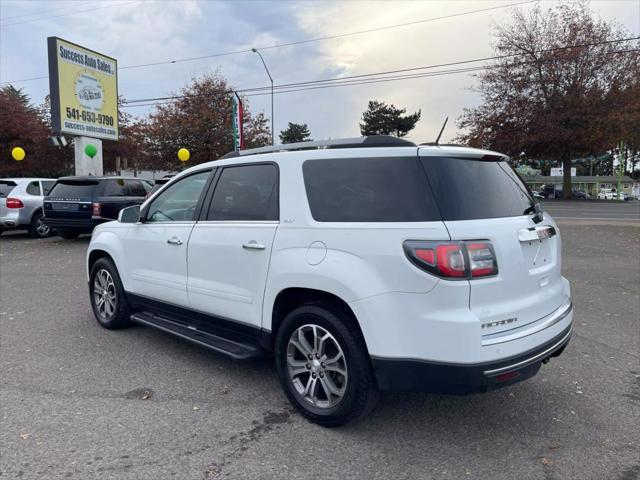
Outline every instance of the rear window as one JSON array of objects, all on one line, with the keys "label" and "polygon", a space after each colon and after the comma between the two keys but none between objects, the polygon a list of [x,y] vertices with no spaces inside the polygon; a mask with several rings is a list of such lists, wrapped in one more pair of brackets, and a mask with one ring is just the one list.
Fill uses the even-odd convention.
[{"label": "rear window", "polygon": [[316,221],[325,222],[415,222],[441,220],[427,183],[425,174],[416,157],[386,157],[384,158],[363,158],[308,160],[303,165],[304,180],[312,216]]},{"label": "rear window", "polygon": [[81,198],[92,197],[95,189],[98,185],[98,181],[58,181],[53,187],[49,193],[49,196],[55,197],[74,198]]},{"label": "rear window", "polygon": [[144,197],[151,188],[149,184],[140,180],[117,179],[105,180],[104,192],[103,196],[135,196]]},{"label": "rear window", "polygon": [[51,189],[55,183],[55,181],[42,181],[43,193],[44,195],[48,195]]},{"label": "rear window", "polygon": [[12,190],[14,189],[17,184],[15,182],[11,181],[0,180],[0,197],[7,197]]},{"label": "rear window", "polygon": [[421,159],[444,221],[449,221],[520,216],[534,203],[527,188],[507,162],[484,161],[480,160],[439,157],[423,157]]}]

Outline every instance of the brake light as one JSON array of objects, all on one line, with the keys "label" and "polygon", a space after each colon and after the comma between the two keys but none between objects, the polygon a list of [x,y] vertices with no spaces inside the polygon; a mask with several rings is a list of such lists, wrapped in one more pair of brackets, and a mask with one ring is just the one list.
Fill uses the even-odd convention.
[{"label": "brake light", "polygon": [[446,277],[466,277],[465,258],[463,254],[462,246],[458,244],[448,244],[444,245],[436,245],[436,252],[437,262],[436,266],[441,274]]},{"label": "brake light", "polygon": [[92,205],[92,216],[96,217],[100,217],[101,215],[101,204],[96,202],[93,202]]},{"label": "brake light", "polygon": [[467,279],[491,276],[498,274],[497,263],[494,250],[491,242],[483,240],[479,241],[422,241],[410,240],[404,242],[404,251],[410,261],[420,268],[443,278],[460,279]]},{"label": "brake light", "polygon": [[10,197],[6,199],[6,207],[8,208],[15,209],[19,209],[24,207],[24,205],[20,199]]}]

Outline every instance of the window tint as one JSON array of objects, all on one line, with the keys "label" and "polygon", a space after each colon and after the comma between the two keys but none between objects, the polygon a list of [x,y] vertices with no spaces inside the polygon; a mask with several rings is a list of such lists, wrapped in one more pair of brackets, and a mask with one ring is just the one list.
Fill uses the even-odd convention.
[{"label": "window tint", "polygon": [[74,198],[83,198],[92,197],[95,190],[98,185],[97,181],[64,181],[56,183],[49,193],[49,196],[55,197]]},{"label": "window tint", "polygon": [[441,220],[429,189],[424,171],[415,157],[387,158],[365,158],[309,160],[303,164],[304,181],[312,215],[316,221],[327,222],[412,222]]},{"label": "window tint", "polygon": [[203,190],[210,173],[210,169],[199,173],[194,174],[180,180],[169,186],[153,200],[148,209],[146,217],[146,222],[194,221],[195,212],[198,201]]},{"label": "window tint", "polygon": [[48,195],[51,189],[55,183],[55,181],[42,181],[43,193],[43,195]]},{"label": "window tint", "polygon": [[439,157],[425,157],[421,159],[424,166],[444,221],[506,217],[523,215],[525,210],[534,203],[527,188],[507,162],[501,162]]},{"label": "window tint", "polygon": [[262,165],[251,165],[225,168],[222,172],[215,190],[207,217],[208,220],[230,220],[243,221],[278,220],[278,199],[277,184],[278,172],[276,166],[264,164]]},{"label": "window tint", "polygon": [[40,190],[40,186],[38,181],[32,181],[27,185],[26,192],[27,194],[37,196],[41,195]]},{"label": "window tint", "polygon": [[0,181],[0,196],[5,197],[9,195],[9,194],[14,188],[17,184],[15,182],[11,181]]},{"label": "window tint", "polygon": [[148,189],[144,187],[146,182],[135,179],[113,179],[104,181],[105,182],[104,191],[103,196],[136,196],[143,197],[148,193]]}]

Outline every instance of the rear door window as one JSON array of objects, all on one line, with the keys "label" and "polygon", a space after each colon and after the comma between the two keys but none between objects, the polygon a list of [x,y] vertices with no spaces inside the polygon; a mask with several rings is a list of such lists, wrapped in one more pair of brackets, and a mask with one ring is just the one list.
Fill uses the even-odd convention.
[{"label": "rear door window", "polygon": [[419,222],[440,220],[440,216],[427,182],[425,174],[416,157],[376,157],[366,158],[307,160],[303,165],[304,182],[312,215],[315,220],[321,222]]},{"label": "rear door window", "polygon": [[83,198],[92,197],[96,188],[100,182],[97,181],[59,181],[54,186],[49,193],[49,196],[53,197],[70,198]]},{"label": "rear door window", "polygon": [[224,168],[217,183],[206,220],[222,221],[226,220],[233,221],[261,221],[278,220],[278,168],[272,164],[261,164],[230,167]]},{"label": "rear door window", "polygon": [[422,157],[421,159],[444,221],[449,221],[521,216],[534,202],[526,186],[506,161],[486,161],[478,159],[438,157]]},{"label": "rear door window", "polygon": [[12,181],[0,180],[0,197],[7,197],[10,193],[17,185],[16,183]]}]

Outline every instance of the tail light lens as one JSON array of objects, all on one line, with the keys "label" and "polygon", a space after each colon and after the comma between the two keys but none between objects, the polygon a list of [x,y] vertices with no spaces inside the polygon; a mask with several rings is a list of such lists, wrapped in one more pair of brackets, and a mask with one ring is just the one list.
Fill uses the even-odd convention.
[{"label": "tail light lens", "polygon": [[19,209],[24,207],[24,205],[20,199],[10,197],[6,199],[6,207],[8,208],[15,209]]},{"label": "tail light lens", "polygon": [[101,204],[96,202],[93,202],[92,205],[92,216],[96,217],[100,217],[101,215]]},{"label": "tail light lens", "polygon": [[411,240],[403,242],[404,251],[410,261],[420,268],[443,278],[458,279],[467,279],[492,276],[498,273],[496,256],[491,242],[483,240],[475,241],[420,241]]}]

